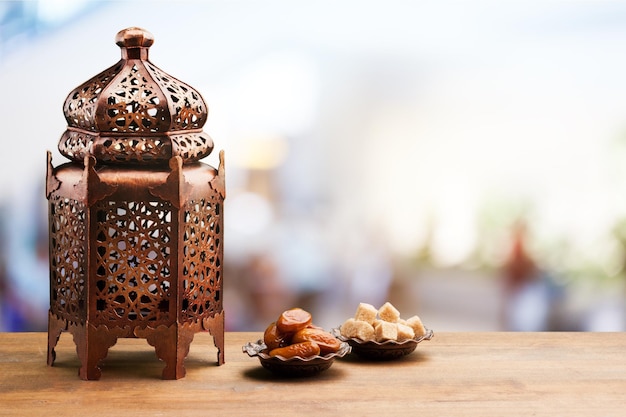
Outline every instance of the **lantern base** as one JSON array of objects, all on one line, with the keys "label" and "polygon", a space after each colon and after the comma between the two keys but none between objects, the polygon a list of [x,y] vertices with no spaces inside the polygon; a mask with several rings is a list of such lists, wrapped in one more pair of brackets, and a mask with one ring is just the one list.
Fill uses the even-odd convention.
[{"label": "lantern base", "polygon": [[217,365],[224,365],[224,312],[222,311],[211,317],[189,323],[174,323],[169,326],[163,325],[155,327],[131,328],[130,326],[109,328],[105,325],[79,324],[71,323],[49,311],[48,330],[48,353],[47,362],[48,366],[53,366],[56,356],[55,348],[62,332],[66,331],[72,334],[81,366],[78,373],[80,378],[84,380],[98,380],[101,376],[101,363],[107,356],[109,348],[116,344],[118,338],[144,338],[155,350],[157,357],[166,363],[162,373],[162,378],[170,380],[183,378],[185,374],[184,360],[188,354],[190,346],[195,334],[202,331],[207,331],[213,336],[214,344],[218,350],[217,357]]}]

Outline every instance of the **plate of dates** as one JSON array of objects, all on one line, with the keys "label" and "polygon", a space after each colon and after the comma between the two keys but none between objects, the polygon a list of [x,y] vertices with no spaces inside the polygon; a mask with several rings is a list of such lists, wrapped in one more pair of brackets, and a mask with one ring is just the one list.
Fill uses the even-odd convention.
[{"label": "plate of dates", "polygon": [[351,351],[351,346],[347,343],[340,340],[332,334],[313,324],[311,314],[300,308],[292,308],[281,313],[277,320],[269,324],[264,333],[263,339],[254,342],[250,342],[243,346],[243,352],[252,357],[258,357],[263,367],[274,373],[292,376],[307,376],[316,374],[329,368],[337,357],[343,357]]},{"label": "plate of dates", "polygon": [[270,356],[266,345],[261,339],[256,342],[249,342],[243,346],[243,352],[248,354],[251,357],[258,357],[262,366],[266,369],[276,374],[284,376],[302,377],[314,375],[326,370],[331,366],[336,358],[345,356],[351,351],[351,347],[347,342],[342,342],[338,351],[321,356],[319,355],[304,357],[296,355],[292,357],[286,358],[280,355]]}]

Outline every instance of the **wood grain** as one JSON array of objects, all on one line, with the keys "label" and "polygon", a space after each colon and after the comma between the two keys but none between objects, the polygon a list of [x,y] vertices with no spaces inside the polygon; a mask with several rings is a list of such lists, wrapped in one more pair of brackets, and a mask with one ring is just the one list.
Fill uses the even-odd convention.
[{"label": "wood grain", "polygon": [[623,416],[626,412],[626,333],[494,333],[442,333],[419,345],[416,351],[400,360],[382,363],[363,362],[352,355],[338,361],[328,370],[314,377],[298,379],[277,378],[261,367],[258,360],[242,353],[241,346],[262,337],[262,333],[225,333],[225,365],[216,366],[216,351],[210,335],[202,333],[196,335],[186,361],[187,377],[177,381],[160,380],[164,364],[157,359],[153,349],[142,339],[120,339],[104,361],[101,381],[81,381],[77,375],[79,364],[71,336],[64,333],[57,347],[57,357],[54,368],[46,366],[46,333],[0,333],[0,416],[70,416],[74,415],[107,416],[121,415],[142,416],[170,415],[174,416],[245,415],[270,416],[387,416],[391,415],[498,416],[522,415],[569,416]]}]

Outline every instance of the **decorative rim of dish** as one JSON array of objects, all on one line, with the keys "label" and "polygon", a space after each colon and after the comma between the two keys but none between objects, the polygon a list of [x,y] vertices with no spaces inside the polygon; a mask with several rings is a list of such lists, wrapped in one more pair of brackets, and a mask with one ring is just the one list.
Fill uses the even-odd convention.
[{"label": "decorative rim of dish", "polygon": [[338,357],[342,357],[351,352],[352,348],[347,342],[342,340],[339,350],[336,352],[327,354],[322,356],[318,355],[307,357],[295,356],[290,358],[286,358],[279,355],[272,357],[266,352],[267,348],[263,340],[259,340],[256,342],[249,342],[242,347],[242,351],[252,357],[258,356],[260,358],[264,360],[277,360],[283,362],[297,361],[304,362],[309,362],[315,360],[321,360],[326,361]]},{"label": "decorative rim of dish", "polygon": [[427,329],[424,335],[411,339],[407,339],[402,341],[390,340],[386,340],[381,342],[374,340],[364,341],[358,338],[348,338],[342,335],[341,336],[340,326],[331,330],[331,334],[343,342],[353,342],[360,345],[367,344],[372,344],[380,346],[391,345],[397,345],[399,346],[411,343],[419,343],[425,340],[431,340],[434,336],[434,331],[431,329]]}]

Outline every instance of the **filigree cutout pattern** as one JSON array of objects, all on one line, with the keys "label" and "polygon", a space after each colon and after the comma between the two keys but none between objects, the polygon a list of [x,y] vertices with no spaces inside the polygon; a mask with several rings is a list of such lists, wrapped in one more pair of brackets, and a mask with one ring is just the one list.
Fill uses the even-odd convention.
[{"label": "filigree cutout pattern", "polygon": [[210,136],[204,133],[193,134],[189,133],[182,135],[172,135],[171,138],[173,147],[176,155],[180,155],[184,161],[193,160],[199,160],[210,154],[213,148],[213,142]]},{"label": "filigree cutout pattern", "polygon": [[172,123],[171,130],[181,130],[200,129],[206,121],[207,116],[207,112],[205,104],[199,93],[186,84],[178,80],[164,72],[149,62],[145,62],[146,67],[150,72],[154,78],[162,87],[163,92],[169,95],[170,103],[172,103],[175,111],[172,115]]},{"label": "filigree cutout pattern", "polygon": [[182,305],[183,321],[195,321],[222,311],[221,243],[221,203],[217,202],[212,197],[210,200],[203,199],[196,201],[192,200],[184,207],[184,239],[186,243],[183,249],[183,286]]},{"label": "filigree cutout pattern", "polygon": [[71,159],[78,160],[83,160],[88,155],[92,154],[94,139],[97,137],[85,131],[66,130],[59,142],[58,149],[63,155]]},{"label": "filigree cutout pattern", "polygon": [[142,70],[143,66],[134,65],[114,80],[118,82],[107,89],[107,103],[106,110],[102,116],[103,123],[102,130],[111,132],[134,133],[155,133],[168,130],[169,126],[165,122],[167,115],[163,107],[159,105],[161,100],[153,88],[154,84],[150,82]]},{"label": "filigree cutout pattern", "polygon": [[157,162],[161,163],[167,160],[171,154],[171,144],[167,141],[157,138],[129,137],[122,137],[118,138],[108,138],[104,140],[96,156],[100,160],[106,163],[139,162],[150,163]]},{"label": "filigree cutout pattern", "polygon": [[51,311],[60,317],[74,323],[83,323],[85,318],[85,302],[86,264],[85,251],[86,215],[84,203],[71,199],[55,196],[49,202],[50,280],[51,290]]},{"label": "filigree cutout pattern", "polygon": [[120,71],[123,67],[123,62],[120,62],[95,76],[72,91],[68,96],[64,104],[64,112],[68,125],[92,131],[97,131],[96,118],[96,109],[98,99],[102,91],[107,85]]},{"label": "filigree cutout pattern", "polygon": [[108,320],[117,324],[126,321],[133,323],[141,321],[169,323],[175,303],[172,296],[171,286],[177,284],[172,279],[172,218],[175,214],[170,203],[158,201],[146,202],[127,202],[107,201],[96,204],[95,212],[97,221],[96,240],[96,319],[102,322]]}]

